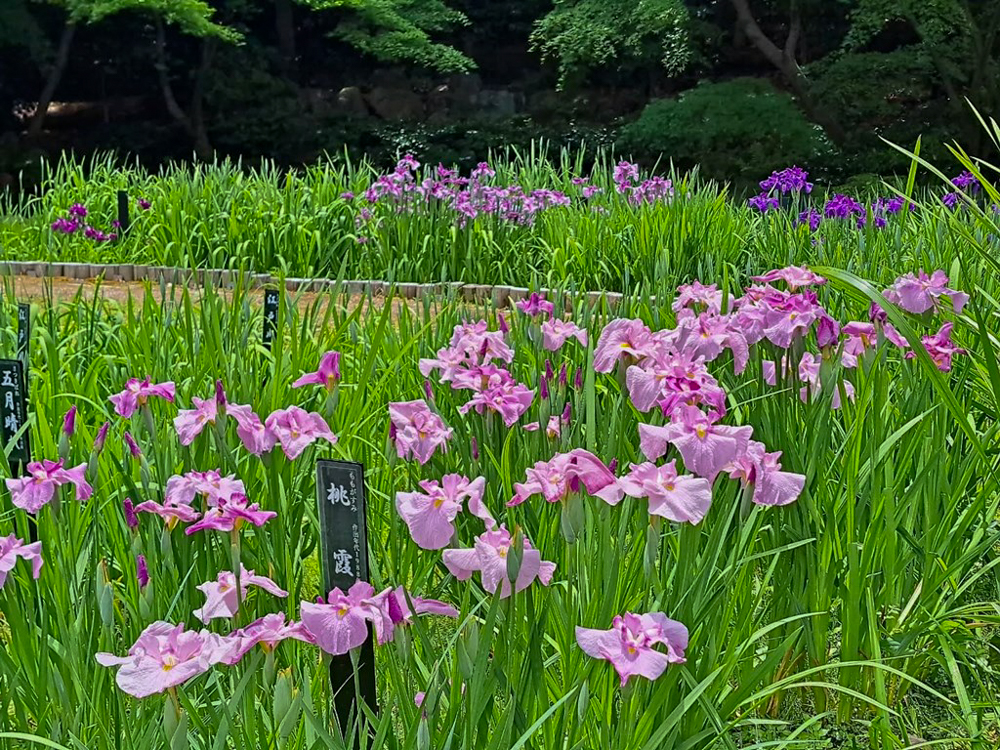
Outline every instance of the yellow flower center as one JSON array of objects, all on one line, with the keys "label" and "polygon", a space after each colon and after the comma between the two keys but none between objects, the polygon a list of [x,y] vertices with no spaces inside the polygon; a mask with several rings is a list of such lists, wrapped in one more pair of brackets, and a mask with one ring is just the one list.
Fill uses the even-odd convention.
[{"label": "yellow flower center", "polygon": [[171,655],[167,655],[164,659],[162,666],[162,671],[167,672],[171,670],[176,666],[177,662],[175,657]]},{"label": "yellow flower center", "polygon": [[629,655],[633,655],[636,654],[636,649],[632,646],[631,645],[627,647],[627,651]]},{"label": "yellow flower center", "polygon": [[696,428],[696,434],[699,439],[704,439],[707,435],[707,431],[704,426],[700,426]]},{"label": "yellow flower center", "polygon": [[444,499],[445,498],[439,497],[434,500],[433,505],[434,508],[439,508],[443,505]]}]

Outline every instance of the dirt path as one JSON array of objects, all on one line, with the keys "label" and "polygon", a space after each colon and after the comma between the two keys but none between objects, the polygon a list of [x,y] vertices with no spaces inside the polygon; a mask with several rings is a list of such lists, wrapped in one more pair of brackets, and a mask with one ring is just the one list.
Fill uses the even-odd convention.
[{"label": "dirt path", "polygon": [[[161,292],[159,283],[140,281],[118,281],[91,279],[74,279],[63,277],[47,277],[13,276],[4,282],[13,284],[15,298],[21,301],[43,301],[51,297],[57,302],[69,302],[82,290],[85,299],[91,300],[97,295],[106,300],[120,304],[126,304],[130,297],[136,305],[142,304],[148,289],[158,301]],[[300,312],[310,308],[319,300],[321,315],[332,297],[329,293],[304,291],[300,292],[286,292],[286,299],[293,300]],[[347,301],[346,308],[349,312],[370,301],[365,313],[381,310],[387,299],[379,293],[370,297],[363,294],[341,294],[338,299]],[[395,321],[404,303],[413,313],[422,312],[423,301],[396,297],[391,319]],[[251,289],[246,292],[257,304],[263,304],[264,289]],[[201,286],[193,285],[187,287],[196,301],[204,293]],[[218,292],[223,296],[230,299],[232,292],[222,287]],[[168,297],[176,286],[168,283],[166,288]],[[434,302],[431,309],[439,307],[440,303]],[[178,296],[182,285],[176,285]]]}]

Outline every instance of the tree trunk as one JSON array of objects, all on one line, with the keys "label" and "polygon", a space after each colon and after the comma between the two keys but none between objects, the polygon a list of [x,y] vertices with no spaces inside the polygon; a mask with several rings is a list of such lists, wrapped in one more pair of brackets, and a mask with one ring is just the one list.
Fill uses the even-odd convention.
[{"label": "tree trunk", "polygon": [[276,30],[280,56],[281,72],[287,78],[294,80],[297,66],[296,41],[292,0],[274,0]]},{"label": "tree trunk", "polygon": [[213,47],[212,40],[202,39],[201,60],[192,93],[191,114],[185,112],[178,102],[172,88],[167,68],[165,31],[162,22],[157,18],[156,25],[156,69],[165,104],[169,114],[177,123],[181,125],[192,139],[196,156],[202,160],[212,160],[214,151],[209,140],[203,112],[203,101],[205,78],[210,67]]},{"label": "tree trunk", "polygon": [[846,135],[844,130],[832,113],[816,102],[811,94],[808,80],[802,72],[795,58],[795,51],[801,32],[801,21],[793,6],[792,22],[788,38],[784,49],[779,48],[763,31],[757,23],[748,4],[748,0],[731,0],[739,23],[747,38],[768,61],[778,69],[798,100],[800,107],[808,118],[823,128],[830,140],[839,145],[845,141]]},{"label": "tree trunk", "polygon": [[214,40],[207,37],[202,39],[201,48],[201,59],[192,93],[191,112],[191,122],[193,133],[195,152],[200,161],[211,160],[214,156],[214,150],[209,140],[204,114],[204,90],[208,73],[210,69],[214,50]]},{"label": "tree trunk", "polygon": [[28,135],[33,138],[41,133],[48,109],[67,66],[70,51],[76,28],[75,22],[71,21],[64,26],[53,66],[49,72],[47,79],[38,101],[36,110],[29,124]]}]

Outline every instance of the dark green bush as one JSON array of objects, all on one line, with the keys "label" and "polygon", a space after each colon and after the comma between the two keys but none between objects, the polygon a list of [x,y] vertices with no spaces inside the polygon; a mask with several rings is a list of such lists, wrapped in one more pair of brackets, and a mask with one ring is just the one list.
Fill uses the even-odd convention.
[{"label": "dark green bush", "polygon": [[887,146],[882,139],[911,148],[918,137],[922,137],[922,155],[932,161],[943,161],[949,156],[944,144],[954,133],[953,110],[941,99],[936,87],[937,73],[931,60],[907,48],[890,52],[850,53],[826,58],[809,66],[808,72],[814,83],[813,92],[816,99],[833,111],[848,136],[844,149],[845,157],[840,164],[841,175],[865,172],[884,174],[906,172],[910,162],[906,156]]},{"label": "dark green bush", "polygon": [[703,83],[676,98],[653,101],[644,110],[638,120],[624,127],[620,133],[618,150],[648,164],[658,159],[671,160],[678,167],[686,170],[699,164],[702,175],[716,179],[738,182],[757,181],[772,171],[793,164],[807,165],[830,150],[823,133],[805,118],[788,95],[776,89],[766,80],[741,78],[721,83]]},{"label": "dark green bush", "polygon": [[307,159],[313,155],[313,133],[316,128],[315,118],[299,101],[295,86],[271,72],[265,56],[243,48],[224,48],[216,57],[206,88],[206,103],[211,141],[223,154],[231,156],[252,155],[251,160],[270,158],[286,163]]}]

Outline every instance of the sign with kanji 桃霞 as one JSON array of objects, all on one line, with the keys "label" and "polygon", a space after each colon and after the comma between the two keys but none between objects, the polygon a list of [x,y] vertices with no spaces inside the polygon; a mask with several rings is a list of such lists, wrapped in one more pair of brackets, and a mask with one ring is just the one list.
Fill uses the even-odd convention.
[{"label": "sign with kanji \u6843\u971e", "polygon": [[[355,582],[369,580],[369,568],[366,517],[366,502],[363,464],[322,459],[317,461],[317,495],[321,533],[321,553],[324,593],[338,587],[346,593]],[[334,656],[331,662],[331,684],[336,712],[344,730],[351,712],[357,715],[354,669],[350,655]],[[361,648],[357,667],[361,698],[372,710],[376,709],[373,639],[370,631],[369,636]]]}]

